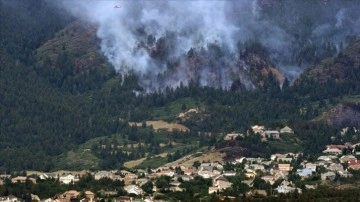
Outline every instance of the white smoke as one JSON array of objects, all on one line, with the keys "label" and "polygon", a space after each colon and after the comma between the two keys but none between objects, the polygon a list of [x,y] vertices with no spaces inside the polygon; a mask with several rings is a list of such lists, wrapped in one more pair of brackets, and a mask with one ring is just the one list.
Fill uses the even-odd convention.
[{"label": "white smoke", "polygon": [[[142,84],[149,91],[162,89],[166,86],[176,87],[182,83],[186,85],[190,80],[198,80],[200,85],[229,88],[233,80],[240,79],[247,86],[254,86],[244,75],[246,64],[241,65],[242,70],[234,65],[237,59],[238,43],[243,44],[250,40],[258,41],[269,51],[270,57],[282,72],[290,78],[296,78],[301,71],[300,67],[291,63],[296,44],[294,36],[270,19],[265,19],[262,15],[262,9],[258,1],[241,0],[231,1],[214,0],[176,1],[154,0],[122,1],[116,0],[64,0],[63,5],[74,15],[97,25],[98,29],[97,36],[101,41],[101,50],[119,73],[126,74],[132,71],[138,74]],[[203,61],[211,60],[212,65],[197,67],[193,67],[184,57],[191,48],[198,52],[209,51]],[[165,60],[158,60],[151,56],[151,51],[157,51],[154,43],[148,42],[148,36],[154,37],[155,42],[164,37],[170,37],[171,40],[166,41],[167,51],[164,55]],[[312,32],[312,38],[320,38],[331,30],[328,23],[320,23]],[[341,9],[334,17],[336,27],[342,27],[345,20],[345,9]],[[222,48],[225,55],[219,56],[209,50],[209,43]],[[176,69],[168,70],[168,61],[176,61],[180,63]],[[201,64],[210,64],[205,62],[197,62]],[[159,75],[163,77],[159,82]],[[147,45],[141,45],[141,41]],[[215,56],[220,58],[210,58]]]}]

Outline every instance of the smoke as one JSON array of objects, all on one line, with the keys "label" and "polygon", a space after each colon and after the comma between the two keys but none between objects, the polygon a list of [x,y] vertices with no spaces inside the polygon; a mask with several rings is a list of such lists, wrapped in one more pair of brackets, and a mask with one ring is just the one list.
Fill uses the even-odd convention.
[{"label": "smoke", "polygon": [[249,75],[249,66],[239,57],[239,52],[243,51],[249,42],[258,43],[266,49],[273,64],[287,77],[291,80],[297,77],[309,63],[304,51],[313,48],[316,56],[323,57],[336,53],[346,42],[347,37],[358,33],[360,21],[356,3],[337,1],[325,2],[289,1],[283,2],[267,0],[251,1],[246,0],[226,1],[219,0],[173,1],[153,0],[149,1],[75,0],[66,0],[61,3],[75,16],[95,24],[98,28],[97,36],[101,41],[101,50],[117,71],[124,75],[132,72],[137,74],[143,87],[147,91],[162,90],[167,86],[174,87],[194,81],[200,85],[226,88],[230,87],[233,81],[239,80],[248,88],[256,88]]}]

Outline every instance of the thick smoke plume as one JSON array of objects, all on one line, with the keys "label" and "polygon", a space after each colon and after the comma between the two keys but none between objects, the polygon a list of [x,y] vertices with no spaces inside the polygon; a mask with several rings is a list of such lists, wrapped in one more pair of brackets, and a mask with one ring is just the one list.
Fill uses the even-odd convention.
[{"label": "thick smoke plume", "polygon": [[332,55],[345,46],[349,37],[357,34],[360,28],[359,7],[355,1],[299,1],[295,0],[283,1],[262,0],[256,1],[243,0],[225,1],[220,0],[172,1],[159,0],[129,1],[75,0],[64,0],[63,5],[74,15],[95,24],[98,28],[97,36],[101,41],[101,51],[121,74],[136,73],[146,91],[160,90],[167,86],[175,87],[181,84],[186,85],[192,80],[200,85],[227,88],[236,80],[240,80],[242,84],[248,88],[255,88],[248,74],[249,67],[240,56],[241,52],[253,44],[258,44],[265,49],[272,63],[290,80],[296,78],[304,68],[311,64],[314,57],[320,59]]}]

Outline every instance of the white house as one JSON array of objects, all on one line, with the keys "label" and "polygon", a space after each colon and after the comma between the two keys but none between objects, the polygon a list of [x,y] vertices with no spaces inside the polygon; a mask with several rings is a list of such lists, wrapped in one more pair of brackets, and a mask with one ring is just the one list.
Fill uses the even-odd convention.
[{"label": "white house", "polygon": [[293,134],[294,132],[290,127],[286,126],[285,127],[280,129],[280,133],[283,134],[284,133],[288,133]]},{"label": "white house", "polygon": [[144,192],[141,188],[136,185],[126,185],[128,186],[124,186],[124,190],[128,193],[131,194],[140,195],[144,193]]},{"label": "white house", "polygon": [[74,183],[80,181],[78,180],[80,179],[75,176],[71,174],[63,174],[65,175],[61,175],[59,178],[59,181],[64,184],[69,184]]}]

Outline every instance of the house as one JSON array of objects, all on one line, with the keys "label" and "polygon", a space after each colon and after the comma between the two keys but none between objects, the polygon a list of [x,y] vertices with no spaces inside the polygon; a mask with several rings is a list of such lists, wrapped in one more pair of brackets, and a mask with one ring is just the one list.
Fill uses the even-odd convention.
[{"label": "house", "polygon": [[337,154],[342,154],[342,150],[341,150],[337,148],[328,148],[325,150],[321,152],[323,153],[328,154],[339,155]]},{"label": "house", "polygon": [[79,181],[79,178],[71,174],[64,174],[59,177],[59,181],[64,184],[69,184],[74,183]]},{"label": "house", "polygon": [[272,185],[275,183],[276,179],[276,177],[272,175],[266,175],[260,178],[262,179],[266,182],[269,182],[271,186]]},{"label": "house", "polygon": [[264,126],[254,125],[255,126],[251,126],[251,128],[255,134],[260,134],[260,135],[265,131],[265,127]]},{"label": "house", "polygon": [[338,174],[341,176],[339,177],[350,178],[353,176],[348,170],[341,170],[343,171],[338,171]]},{"label": "house", "polygon": [[13,183],[17,183],[17,182],[21,183],[25,183],[27,178],[26,176],[17,176],[19,177],[12,178],[11,181]]},{"label": "house", "polygon": [[89,191],[85,191],[85,198],[89,200],[88,201],[92,202],[94,199],[95,198],[95,194],[93,192]]},{"label": "house", "polygon": [[294,132],[290,127],[286,126],[285,127],[280,129],[280,133],[282,134],[286,133],[291,134],[295,133]]},{"label": "house", "polygon": [[114,196],[118,195],[118,191],[114,190],[106,190],[106,191],[102,189],[98,192],[102,195],[108,197]]},{"label": "house", "polygon": [[176,192],[177,191],[181,192],[182,190],[183,192],[183,188],[180,188],[181,182],[180,182],[176,180],[171,182],[170,182],[169,186],[170,184],[170,191]]},{"label": "house", "polygon": [[333,160],[333,159],[337,157],[329,156],[320,156],[316,159],[319,161],[329,161],[329,162]]},{"label": "house", "polygon": [[0,197],[0,202],[21,202],[24,201],[20,198],[15,197],[17,196],[10,195],[8,196],[6,196]]},{"label": "house", "polygon": [[341,157],[339,158],[341,159],[339,159],[341,163],[345,163],[351,160],[356,160],[357,158],[355,156],[351,155],[345,155]]},{"label": "house", "polygon": [[246,178],[250,178],[251,179],[255,178],[256,174],[255,172],[245,172],[244,174]]},{"label": "house", "polygon": [[248,166],[250,167],[249,168],[253,170],[265,170],[265,169],[264,165],[258,164],[252,164]]},{"label": "house", "polygon": [[294,159],[290,158],[277,158],[277,161],[279,162],[288,163],[292,163],[290,162]]},{"label": "house", "polygon": [[276,192],[281,193],[287,194],[288,193],[292,193],[296,191],[299,193],[302,193],[302,190],[298,188],[294,187],[293,187],[292,183],[286,182],[288,181],[284,181],[276,188],[275,189]]},{"label": "house", "polygon": [[171,170],[163,170],[161,171],[156,173],[157,177],[163,176],[163,175],[167,176],[172,177],[175,175],[175,172]]},{"label": "house", "polygon": [[40,199],[38,195],[30,194],[31,200],[33,202],[37,202],[35,201],[40,202]]},{"label": "house", "polygon": [[132,202],[131,197],[127,196],[120,196],[116,198],[112,201],[115,202]]},{"label": "house", "polygon": [[311,176],[313,171],[312,170],[308,168],[303,168],[305,169],[299,169],[297,170],[297,174],[301,177],[306,177]]},{"label": "house", "polygon": [[227,134],[224,138],[224,140],[229,141],[234,140],[238,137],[244,137],[244,135],[239,133],[231,133]]},{"label": "house", "polygon": [[198,175],[206,179],[209,178],[215,177],[217,174],[216,174],[211,171],[205,170],[203,171],[198,171]]},{"label": "house", "polygon": [[193,176],[185,175],[178,175],[174,177],[177,177],[177,179],[181,178],[183,182],[184,181],[189,181],[195,178],[191,177]]},{"label": "house", "polygon": [[265,133],[266,138],[280,139],[278,138],[280,138],[280,134],[279,131],[275,130],[266,130]]},{"label": "house", "polygon": [[348,169],[357,170],[359,170],[360,168],[360,160],[351,160],[349,161],[348,162]]},{"label": "house", "polygon": [[343,170],[343,165],[342,165],[339,163],[333,163],[329,165],[327,169],[330,171],[338,172],[339,171],[343,171],[344,169]]},{"label": "house", "polygon": [[208,193],[211,194],[215,193],[215,194],[219,191],[218,187],[214,187],[210,186],[208,189]]},{"label": "house", "polygon": [[43,173],[39,175],[39,179],[43,180],[48,179],[57,179],[60,177],[56,174],[52,173]]},{"label": "house", "polygon": [[321,175],[321,179],[324,180],[331,180],[331,181],[335,180],[336,175],[335,172],[329,171],[325,173],[322,173]]},{"label": "house", "polygon": [[342,150],[348,148],[348,146],[344,145],[334,145],[330,144],[332,145],[326,145],[326,148],[329,149],[337,149]]},{"label": "house", "polygon": [[247,197],[257,196],[261,196],[266,197],[267,195],[267,194],[266,190],[254,189],[256,190],[252,190],[247,193],[246,192]]},{"label": "house", "polygon": [[278,164],[278,167],[280,171],[291,171],[292,169],[293,168],[289,165],[291,164]]},{"label": "house", "polygon": [[317,167],[318,166],[312,163],[306,163],[305,166],[305,168],[311,169],[312,172],[316,172]]},{"label": "house", "polygon": [[80,194],[81,193],[75,190],[68,190],[70,191],[65,191],[67,192],[63,193],[64,198],[65,196],[66,201],[70,201],[69,202],[74,199],[77,199],[79,196]]},{"label": "house", "polygon": [[234,171],[223,171],[223,175],[226,176],[235,176],[236,174],[236,172]]},{"label": "house", "polygon": [[112,172],[106,171],[99,171],[94,174],[94,179],[97,180],[101,179],[102,178],[108,178],[113,180],[114,178],[114,174]]},{"label": "house", "polygon": [[131,194],[140,195],[144,194],[144,192],[141,188],[136,185],[126,185],[128,186],[124,186],[124,190],[128,193]]},{"label": "house", "polygon": [[284,154],[280,154],[276,153],[278,154],[272,154],[270,157],[271,160],[273,161],[279,158],[286,158],[286,155]]}]

